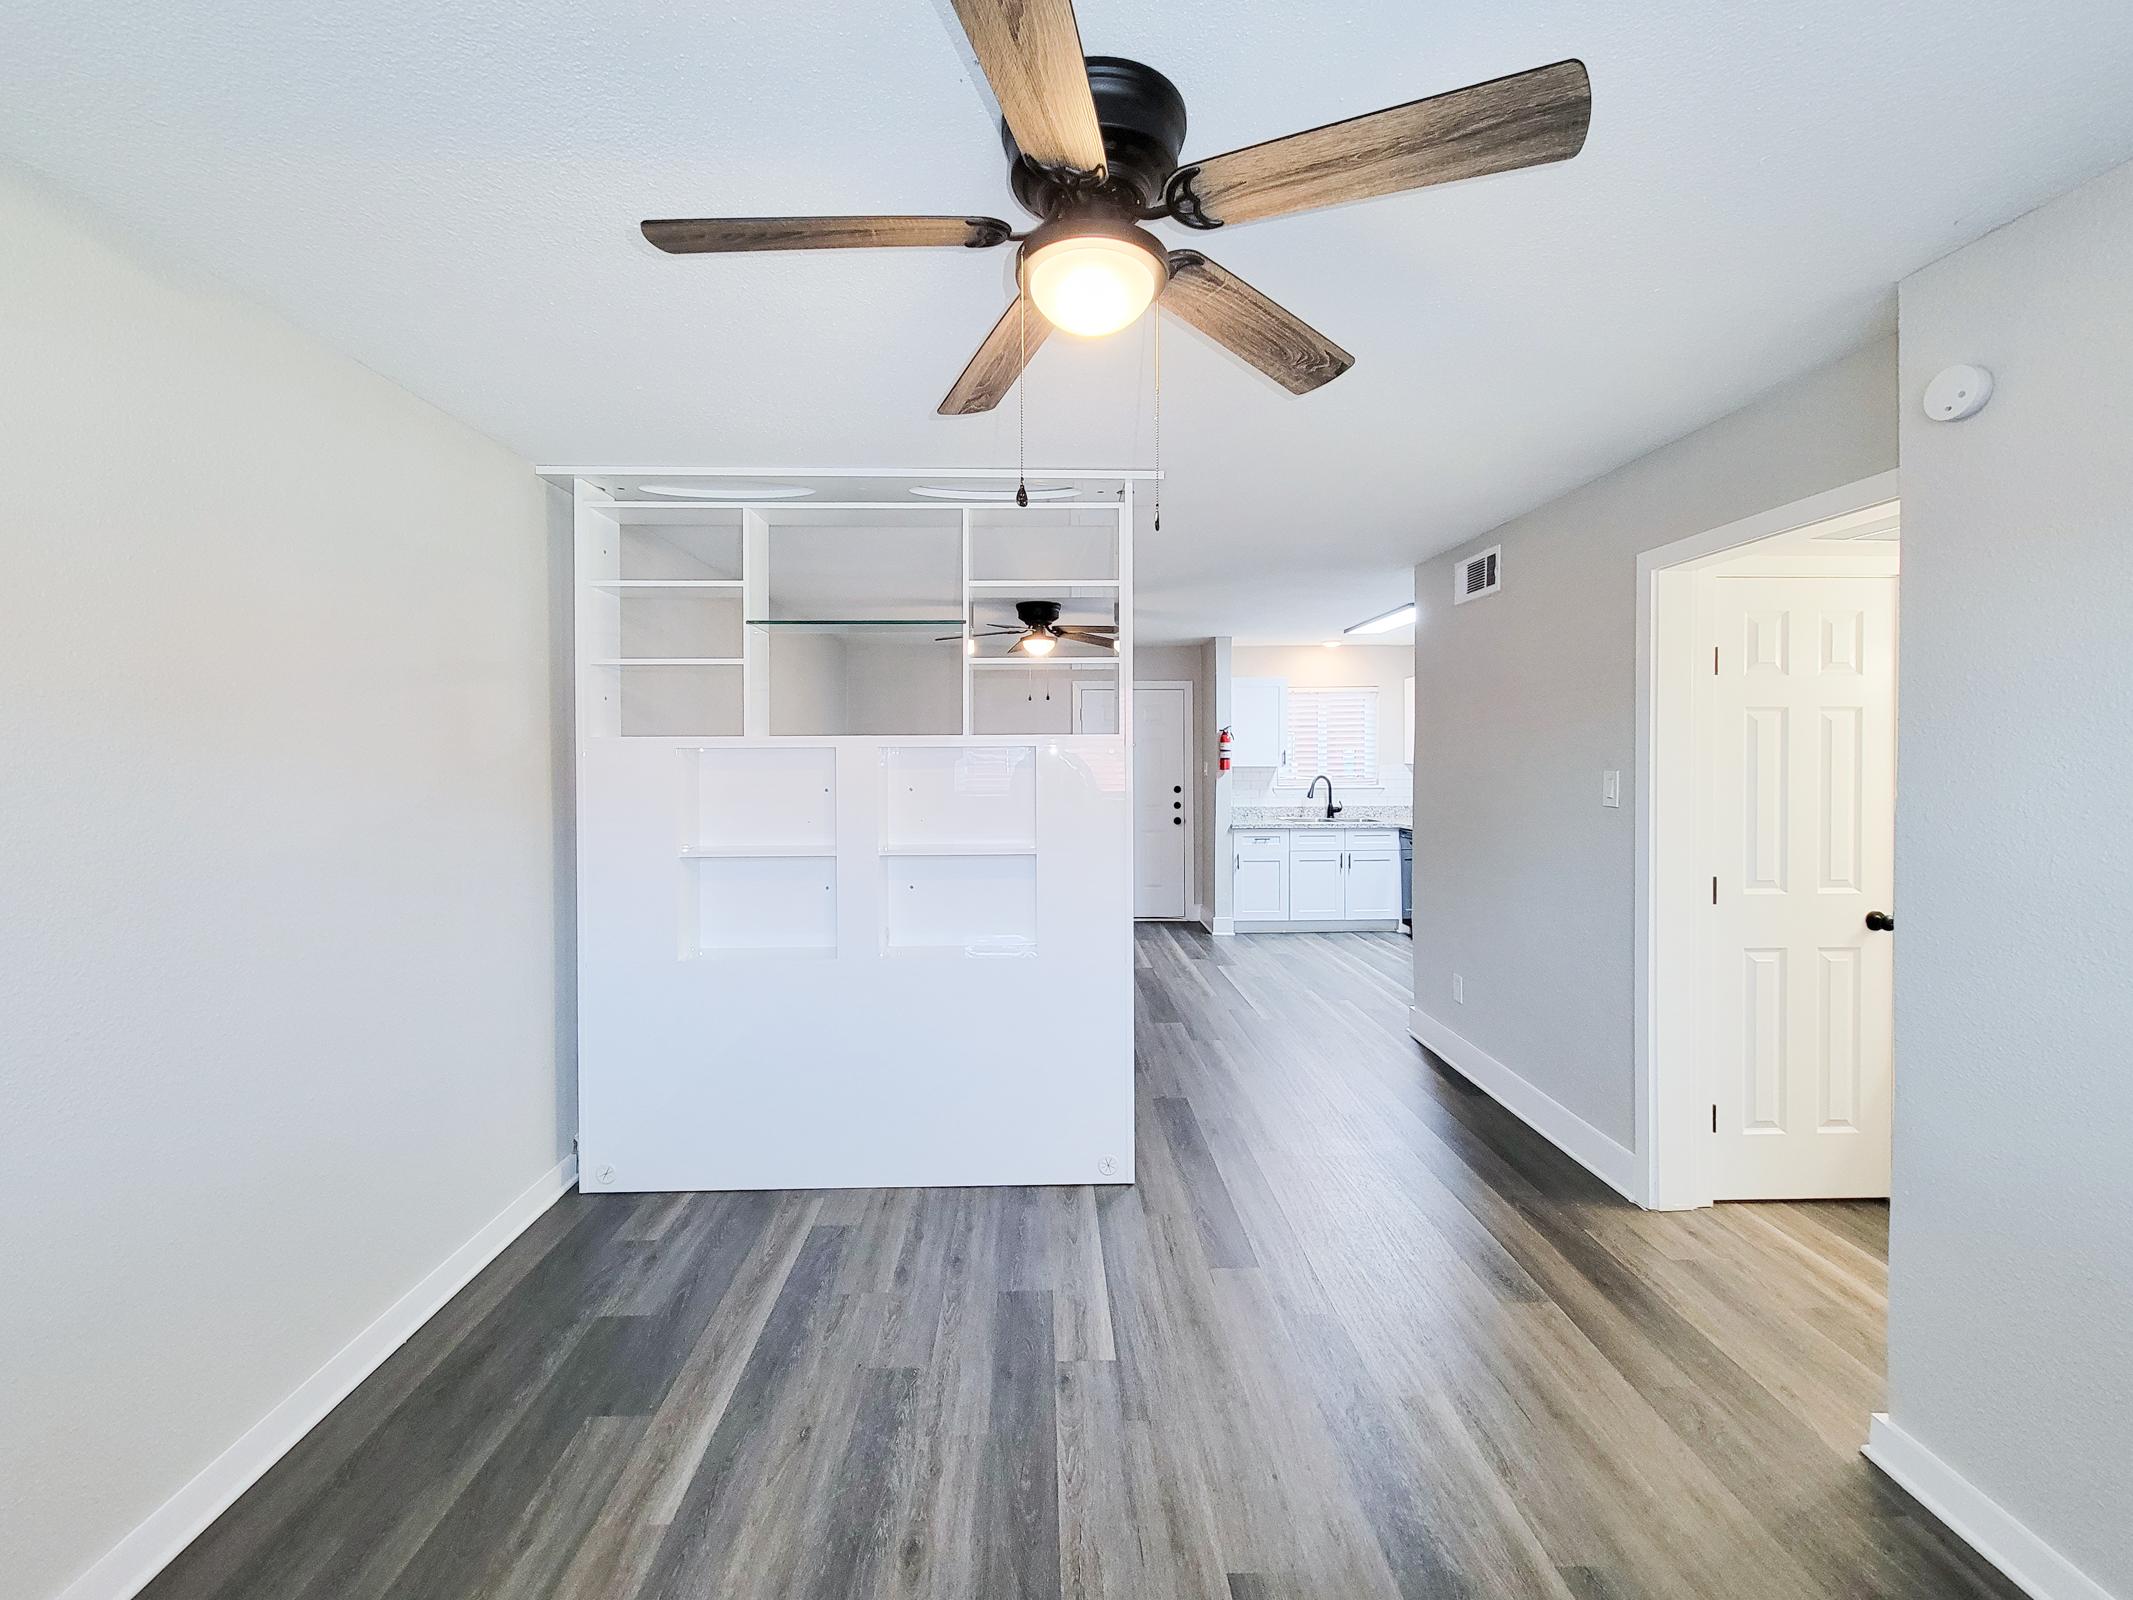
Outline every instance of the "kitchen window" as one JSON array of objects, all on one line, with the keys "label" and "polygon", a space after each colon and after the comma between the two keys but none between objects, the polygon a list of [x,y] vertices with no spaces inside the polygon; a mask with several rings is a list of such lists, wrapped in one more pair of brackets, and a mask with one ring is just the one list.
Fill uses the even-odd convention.
[{"label": "kitchen window", "polygon": [[1376,787],[1379,783],[1377,745],[1378,691],[1375,687],[1291,688],[1287,694],[1289,762],[1277,779],[1278,787],[1301,789],[1323,772],[1336,786]]}]

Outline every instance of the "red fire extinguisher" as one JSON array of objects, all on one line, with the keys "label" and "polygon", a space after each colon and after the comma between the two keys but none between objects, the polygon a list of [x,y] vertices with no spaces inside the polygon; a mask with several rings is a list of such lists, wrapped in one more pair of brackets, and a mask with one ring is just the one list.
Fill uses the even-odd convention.
[{"label": "red fire extinguisher", "polygon": [[1219,771],[1226,772],[1231,771],[1233,744],[1233,737],[1231,729],[1225,726],[1219,730]]}]

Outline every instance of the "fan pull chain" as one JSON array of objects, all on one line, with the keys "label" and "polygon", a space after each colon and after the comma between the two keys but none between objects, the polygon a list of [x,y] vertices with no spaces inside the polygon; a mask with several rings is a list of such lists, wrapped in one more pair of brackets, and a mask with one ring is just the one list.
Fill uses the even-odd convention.
[{"label": "fan pull chain", "polygon": [[1016,381],[1018,408],[1018,485],[1015,499],[1018,507],[1027,508],[1029,501],[1026,480],[1026,391],[1028,354],[1027,335],[1027,293],[1017,293],[1018,325],[1021,364]]},{"label": "fan pull chain", "polygon": [[1155,469],[1153,531],[1161,532],[1162,475],[1161,420],[1162,380],[1162,318],[1159,298],[1154,307],[1154,384],[1153,421]]}]

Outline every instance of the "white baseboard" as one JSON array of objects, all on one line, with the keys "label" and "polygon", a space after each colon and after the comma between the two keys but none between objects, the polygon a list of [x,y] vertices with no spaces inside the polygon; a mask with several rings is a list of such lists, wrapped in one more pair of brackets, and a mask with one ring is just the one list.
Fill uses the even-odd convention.
[{"label": "white baseboard", "polygon": [[574,1154],[537,1180],[376,1319],[59,1594],[58,1600],[130,1600],[232,1503],[577,1181]]},{"label": "white baseboard", "polygon": [[1403,924],[1395,920],[1304,919],[1298,920],[1276,919],[1246,919],[1241,926],[1245,935],[1285,933],[1398,932]]},{"label": "white baseboard", "polygon": [[1862,1454],[1942,1521],[1948,1528],[2034,1600],[2112,1600],[2109,1594],[2025,1525],[1883,1413],[1875,1413]]},{"label": "white baseboard", "polygon": [[1410,1007],[1409,1034],[1444,1059],[1451,1066],[1615,1190],[1641,1204],[1638,1188],[1639,1165],[1632,1151],[1588,1123],[1476,1045],[1421,1009]]},{"label": "white baseboard", "polygon": [[1205,924],[1212,935],[1220,937],[1233,936],[1235,932],[1234,918],[1215,916]]}]

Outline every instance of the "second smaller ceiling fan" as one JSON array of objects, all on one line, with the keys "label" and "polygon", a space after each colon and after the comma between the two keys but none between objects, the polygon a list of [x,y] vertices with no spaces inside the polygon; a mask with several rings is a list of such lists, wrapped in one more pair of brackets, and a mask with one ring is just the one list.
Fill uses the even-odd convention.
[{"label": "second smaller ceiling fan", "polygon": [[1027,600],[1014,603],[1020,626],[997,624],[962,635],[941,636],[941,643],[965,636],[975,644],[976,639],[1016,636],[1008,651],[1039,658],[1050,655],[1062,639],[1091,644],[1114,651],[1118,648],[1118,626],[1061,624],[1062,604],[1054,600]]}]

